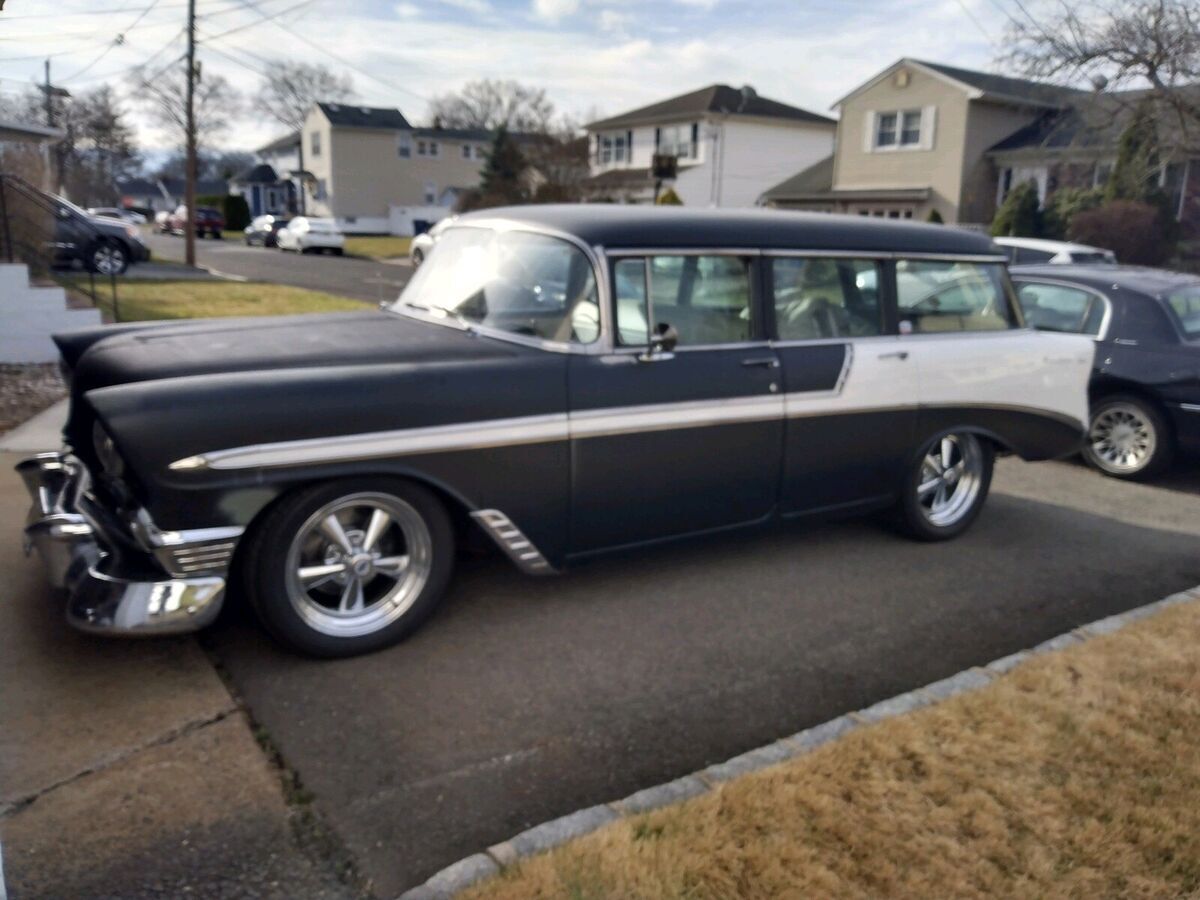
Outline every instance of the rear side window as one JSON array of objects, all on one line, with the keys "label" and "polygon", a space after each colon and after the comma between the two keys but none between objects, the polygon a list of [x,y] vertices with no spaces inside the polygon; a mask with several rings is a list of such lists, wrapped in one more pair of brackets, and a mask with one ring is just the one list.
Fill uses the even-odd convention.
[{"label": "rear side window", "polygon": [[901,260],[896,264],[897,296],[901,333],[928,333],[974,331],[998,331],[1016,327],[1016,318],[1009,302],[1001,264],[958,261]]},{"label": "rear side window", "polygon": [[1026,322],[1030,327],[1047,330],[1098,335],[1103,318],[1105,306],[1104,301],[1090,292],[1069,286],[1034,282],[1018,283],[1018,297]]},{"label": "rear side window", "polygon": [[881,280],[877,262],[868,260],[815,258],[776,258],[771,261],[772,292],[777,333],[780,340],[803,340],[878,335],[882,333],[882,320],[878,289]]},{"label": "rear side window", "polygon": [[1200,339],[1200,285],[1194,285],[1171,293],[1167,298],[1168,306],[1189,340],[1195,340]]},{"label": "rear side window", "polygon": [[614,267],[618,337],[622,344],[645,344],[648,327],[666,324],[674,327],[679,335],[679,347],[750,341],[752,334],[750,272],[748,259],[734,256],[664,256],[618,260]]}]

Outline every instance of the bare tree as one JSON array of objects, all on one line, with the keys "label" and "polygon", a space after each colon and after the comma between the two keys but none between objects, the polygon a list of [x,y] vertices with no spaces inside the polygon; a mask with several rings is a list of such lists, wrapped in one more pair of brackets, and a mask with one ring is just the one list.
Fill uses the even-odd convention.
[{"label": "bare tree", "polygon": [[1089,81],[1098,88],[1141,88],[1148,92],[1136,98],[1137,103],[1149,96],[1156,107],[1169,113],[1188,143],[1194,144],[1200,118],[1200,58],[1200,7],[1195,0],[1061,0],[1057,14],[1029,21],[1014,19],[1009,28],[1009,50],[1005,61],[1028,76],[1072,84]]},{"label": "bare tree", "polygon": [[[197,147],[212,147],[219,142],[241,110],[241,96],[224,77],[217,75],[205,75],[196,81],[194,101]],[[173,67],[170,71],[149,77],[144,75],[137,80],[136,90],[152,118],[160,125],[174,132],[182,145],[186,142],[186,73],[183,68]]]},{"label": "bare tree", "polygon": [[486,79],[467,83],[460,91],[437,96],[429,102],[429,117],[443,127],[496,129],[502,126],[512,132],[547,133],[552,130],[555,110],[544,89],[522,85],[515,81]]},{"label": "bare tree", "polygon": [[258,105],[283,125],[293,131],[301,128],[310,108],[318,101],[331,101],[337,102],[353,100],[356,95],[352,79],[347,75],[340,75],[324,65],[295,62],[277,61],[269,66],[257,96]]}]

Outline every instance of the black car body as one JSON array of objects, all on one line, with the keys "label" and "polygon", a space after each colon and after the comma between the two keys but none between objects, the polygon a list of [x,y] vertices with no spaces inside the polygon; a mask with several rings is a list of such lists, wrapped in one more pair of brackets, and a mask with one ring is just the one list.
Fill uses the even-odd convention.
[{"label": "black car body", "polygon": [[273,247],[277,245],[277,232],[288,225],[290,218],[272,215],[263,215],[254,218],[244,231],[244,240],[247,245],[260,245],[266,247]]},{"label": "black car body", "polygon": [[120,274],[132,263],[144,262],[149,259],[149,252],[136,226],[113,219],[90,215],[80,208],[61,198],[48,197],[54,208],[54,230],[52,246],[55,265],[71,265],[77,263],[90,270],[105,275]]},{"label": "black car body", "polygon": [[1091,420],[1084,458],[1107,474],[1119,477],[1150,477],[1165,470],[1179,450],[1191,455],[1200,452],[1200,276],[1140,267],[1101,265],[1097,266],[1041,266],[1013,267],[1012,274],[1027,321],[1036,328],[1088,335],[1097,341],[1096,362],[1090,385]]},{"label": "black car body", "polygon": [[110,326],[56,337],[72,387],[64,450],[20,465],[36,501],[28,533],[70,592],[68,616],[81,627],[112,633],[190,631],[215,617],[232,567],[268,630],[293,647],[322,656],[361,652],[398,640],[431,611],[451,573],[456,532],[482,530],[525,572],[545,573],[614,549],[792,517],[895,508],[910,531],[927,540],[950,538],[969,527],[987,493],[995,450],[1039,460],[1075,452],[1083,434],[1092,343],[1081,337],[1040,333],[1024,328],[1002,259],[986,238],[952,229],[821,215],[551,205],[462,216],[391,307],[376,313]]}]

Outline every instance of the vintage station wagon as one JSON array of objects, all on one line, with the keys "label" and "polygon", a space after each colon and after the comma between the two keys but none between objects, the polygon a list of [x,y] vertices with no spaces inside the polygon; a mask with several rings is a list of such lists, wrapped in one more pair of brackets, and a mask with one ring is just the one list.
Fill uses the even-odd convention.
[{"label": "vintage station wagon", "polygon": [[438,603],[454,568],[456,543],[475,528],[490,536],[525,572],[546,573],[615,549],[786,518],[890,509],[908,532],[926,541],[955,537],[976,519],[988,491],[996,451],[1042,460],[1076,452],[1084,435],[1093,344],[1088,338],[1026,329],[1001,255],[986,237],[950,228],[815,214],[582,206],[502,208],[461,217],[447,230],[397,301],[377,313],[111,326],[57,337],[73,396],[64,449],[20,464],[35,501],[27,536],[49,561],[52,582],[68,589],[68,619],[83,628],[106,633],[167,633],[197,629],[214,619],[232,580],[273,636],[301,652],[332,657],[390,645],[416,627]]}]

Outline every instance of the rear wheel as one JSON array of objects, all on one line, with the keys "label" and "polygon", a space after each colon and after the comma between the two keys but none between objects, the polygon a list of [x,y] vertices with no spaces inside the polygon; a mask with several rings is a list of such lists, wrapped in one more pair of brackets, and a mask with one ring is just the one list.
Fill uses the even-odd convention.
[{"label": "rear wheel", "polygon": [[989,491],[993,468],[994,451],[990,443],[969,432],[953,431],[938,436],[928,442],[911,464],[905,480],[899,508],[899,515],[902,526],[912,536],[922,540],[937,541],[956,537],[968,529],[980,513]]},{"label": "rear wheel", "polygon": [[411,258],[412,264],[414,268],[419,267],[424,260],[424,253],[419,248],[412,250]]},{"label": "rear wheel", "polygon": [[1171,463],[1174,449],[1172,438],[1164,418],[1152,405],[1138,397],[1130,395],[1114,395],[1098,402],[1092,412],[1088,437],[1084,446],[1084,458],[1090,465],[1113,477],[1135,480],[1150,478],[1165,471]]},{"label": "rear wheel", "polygon": [[440,500],[420,485],[397,479],[353,479],[320,484],[287,498],[274,508],[256,529],[244,564],[250,601],[267,630],[282,643],[299,652],[322,657],[343,657],[368,652],[393,644],[412,632],[436,608],[450,577],[455,552],[451,522]]}]

